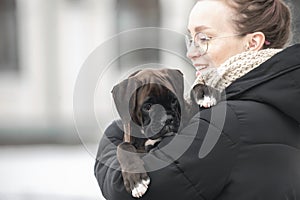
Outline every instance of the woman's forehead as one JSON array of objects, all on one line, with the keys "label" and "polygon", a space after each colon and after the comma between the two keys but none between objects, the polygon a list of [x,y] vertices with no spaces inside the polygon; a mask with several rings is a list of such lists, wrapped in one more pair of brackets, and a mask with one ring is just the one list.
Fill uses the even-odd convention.
[{"label": "woman's forehead", "polygon": [[200,32],[204,30],[221,31],[228,31],[230,32],[233,28],[233,27],[229,20],[233,14],[232,9],[223,3],[219,1],[200,1],[195,4],[195,5],[192,10],[189,17],[188,27],[188,31],[191,33]]}]

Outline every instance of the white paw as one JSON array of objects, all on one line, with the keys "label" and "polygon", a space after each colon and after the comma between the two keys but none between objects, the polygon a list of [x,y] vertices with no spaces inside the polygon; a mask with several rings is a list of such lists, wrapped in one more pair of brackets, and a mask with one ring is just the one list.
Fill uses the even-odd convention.
[{"label": "white paw", "polygon": [[143,181],[137,184],[136,185],[133,189],[132,192],[132,196],[136,198],[139,198],[143,196],[147,190],[148,188],[149,182],[150,184],[150,180],[149,178],[145,180],[141,180]]},{"label": "white paw", "polygon": [[216,105],[217,101],[216,100],[213,96],[205,96],[204,94],[204,98],[198,101],[197,104],[201,106],[200,107],[208,108],[213,106]]},{"label": "white paw", "polygon": [[142,180],[142,182],[143,184],[148,186],[150,183],[150,178],[145,179],[147,180]]}]

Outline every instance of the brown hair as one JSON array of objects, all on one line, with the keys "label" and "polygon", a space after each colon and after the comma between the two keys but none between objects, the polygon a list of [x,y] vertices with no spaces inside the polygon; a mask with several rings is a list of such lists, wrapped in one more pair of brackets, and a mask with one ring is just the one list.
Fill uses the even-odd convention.
[{"label": "brown hair", "polygon": [[233,19],[236,29],[239,33],[244,34],[251,33],[259,31],[264,33],[267,42],[264,44],[263,48],[283,48],[290,40],[292,35],[291,30],[291,14],[290,10],[286,4],[281,0],[223,0],[226,4],[235,10],[236,18]]}]

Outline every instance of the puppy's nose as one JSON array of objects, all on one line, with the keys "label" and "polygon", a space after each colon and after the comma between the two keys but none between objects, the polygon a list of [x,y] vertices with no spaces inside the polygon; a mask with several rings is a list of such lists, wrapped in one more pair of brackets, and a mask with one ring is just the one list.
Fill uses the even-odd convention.
[{"label": "puppy's nose", "polygon": [[167,124],[173,124],[174,122],[173,116],[171,115],[167,115],[166,119],[164,123]]}]

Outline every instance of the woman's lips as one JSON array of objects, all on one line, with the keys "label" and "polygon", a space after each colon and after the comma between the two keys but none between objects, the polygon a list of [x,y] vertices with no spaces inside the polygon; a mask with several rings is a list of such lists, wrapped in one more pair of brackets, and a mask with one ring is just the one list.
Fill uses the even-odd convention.
[{"label": "woman's lips", "polygon": [[194,64],[194,66],[196,69],[196,76],[197,76],[201,75],[201,71],[207,68],[208,66],[209,65],[199,64]]}]

